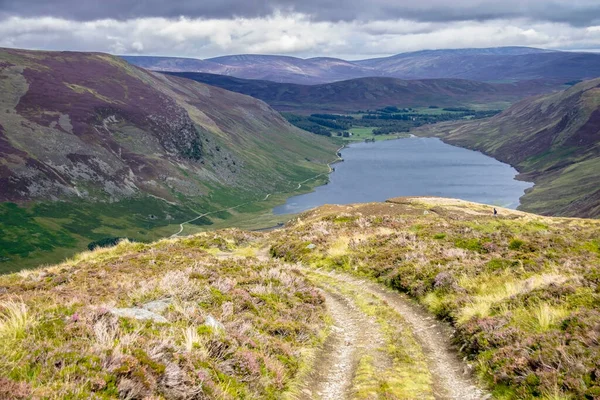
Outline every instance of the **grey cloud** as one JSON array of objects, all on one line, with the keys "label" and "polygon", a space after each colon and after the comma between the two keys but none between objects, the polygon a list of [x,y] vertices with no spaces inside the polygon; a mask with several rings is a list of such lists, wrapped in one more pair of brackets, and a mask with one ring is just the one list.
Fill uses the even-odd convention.
[{"label": "grey cloud", "polygon": [[525,18],[538,21],[561,22],[577,26],[591,25],[600,22],[600,3],[596,0],[506,0],[502,1],[470,0],[371,0],[367,2],[363,0],[191,0],[174,1],[154,0],[106,0],[102,1],[70,0],[0,0],[0,12],[6,15],[29,16],[51,16],[87,21],[108,18],[122,20],[143,17],[160,17],[175,18],[181,16],[208,18],[260,17],[270,15],[275,11],[304,13],[319,21],[345,21],[358,20],[363,21],[402,18],[422,22],[438,22]]}]

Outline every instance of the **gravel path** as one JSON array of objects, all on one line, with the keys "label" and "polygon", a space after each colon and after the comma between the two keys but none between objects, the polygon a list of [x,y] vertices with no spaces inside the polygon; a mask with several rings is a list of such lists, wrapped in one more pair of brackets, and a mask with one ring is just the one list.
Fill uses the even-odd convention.
[{"label": "gravel path", "polygon": [[[388,289],[379,284],[338,273],[326,273],[326,275],[344,283],[361,287],[364,292],[371,294],[387,302],[389,306],[402,316],[410,326],[414,336],[421,345],[428,362],[428,366],[433,378],[434,386],[434,394],[436,399],[476,400],[492,398],[477,386],[468,372],[468,366],[459,358],[450,341],[452,329],[447,325],[435,320],[432,316],[405,296],[397,292]],[[354,329],[353,325],[348,325],[348,329]]]},{"label": "gravel path", "polygon": [[362,356],[369,355],[379,358],[381,355],[378,348],[384,345],[384,340],[374,320],[360,311],[352,301],[333,291],[323,291],[326,301],[328,311],[333,320],[331,332],[322,349],[315,363],[316,368],[312,371],[301,392],[300,399],[342,400],[351,398],[352,386],[352,381],[356,367]]}]

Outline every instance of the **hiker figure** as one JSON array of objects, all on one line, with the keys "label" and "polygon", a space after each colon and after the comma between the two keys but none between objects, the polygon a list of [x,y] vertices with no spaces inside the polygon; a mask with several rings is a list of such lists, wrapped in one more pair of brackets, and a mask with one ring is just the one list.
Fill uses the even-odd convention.
[{"label": "hiker figure", "polygon": [[495,208],[494,207],[493,212],[494,217],[498,216],[497,215],[497,209]]}]

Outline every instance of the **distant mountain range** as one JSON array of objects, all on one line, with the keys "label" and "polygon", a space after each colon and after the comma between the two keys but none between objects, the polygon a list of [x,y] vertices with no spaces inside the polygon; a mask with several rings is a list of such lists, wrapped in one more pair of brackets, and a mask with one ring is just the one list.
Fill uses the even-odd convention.
[{"label": "distant mountain range", "polygon": [[261,55],[237,55],[220,57],[203,60],[171,57],[123,56],[129,63],[145,68],[158,71],[189,72],[200,72],[224,75],[247,79],[256,79],[299,84],[316,84],[367,77],[390,77],[402,79],[418,79],[449,78],[496,82],[510,82],[545,79],[563,82],[595,78],[600,76],[600,54],[590,53],[555,51],[524,47],[502,47],[496,48],[444,50],[430,50],[398,54],[390,57],[351,61],[324,57],[307,59],[285,56]]},{"label": "distant mountain range", "polygon": [[528,98],[516,104],[492,118],[470,122],[452,123],[443,123],[420,128],[413,133],[426,136],[435,135],[452,144],[482,151],[517,168],[522,179],[534,181],[535,185],[521,200],[521,209],[544,215],[591,217],[600,218],[600,78],[578,84],[567,90],[543,96]]},{"label": "distant mountain range", "polygon": [[167,74],[182,77],[247,95],[263,100],[279,111],[293,111],[303,113],[331,111],[332,112],[350,112],[388,106],[407,107],[422,107],[435,106],[446,107],[465,106],[469,107],[485,105],[486,108],[503,108],[529,95],[544,93],[556,89],[556,85],[544,80],[513,83],[496,84],[460,79],[437,79],[405,80],[379,77],[361,78],[324,84],[306,85],[237,78],[228,76],[193,72],[164,72]]},{"label": "distant mountain range", "polygon": [[148,69],[158,71],[191,72],[203,72],[249,79],[258,79],[279,82],[306,84],[313,84],[345,80],[360,77],[383,76],[380,72],[373,68],[334,58],[323,58],[305,59],[283,56],[257,55],[240,55],[221,57],[205,60],[181,58],[140,56],[123,56],[124,59],[132,64]]}]

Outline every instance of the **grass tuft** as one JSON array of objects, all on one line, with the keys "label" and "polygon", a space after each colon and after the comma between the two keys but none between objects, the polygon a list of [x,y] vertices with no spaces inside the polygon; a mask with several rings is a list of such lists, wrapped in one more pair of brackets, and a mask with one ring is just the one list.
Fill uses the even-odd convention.
[{"label": "grass tuft", "polygon": [[31,320],[28,308],[23,302],[9,300],[0,303],[0,337],[4,340],[13,340],[21,338],[25,336],[26,330]]}]

